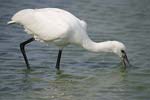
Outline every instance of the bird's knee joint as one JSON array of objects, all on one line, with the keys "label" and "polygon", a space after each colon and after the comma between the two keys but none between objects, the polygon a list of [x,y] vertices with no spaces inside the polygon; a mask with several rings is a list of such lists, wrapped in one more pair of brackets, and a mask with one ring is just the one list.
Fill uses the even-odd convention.
[{"label": "bird's knee joint", "polygon": [[20,43],[20,48],[24,48],[25,46],[25,44],[24,43]]}]

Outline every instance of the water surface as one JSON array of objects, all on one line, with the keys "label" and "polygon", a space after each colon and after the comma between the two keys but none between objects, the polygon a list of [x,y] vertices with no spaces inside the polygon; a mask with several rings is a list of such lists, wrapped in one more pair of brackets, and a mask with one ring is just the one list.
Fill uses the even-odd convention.
[{"label": "water surface", "polygon": [[[149,100],[150,98],[150,52],[149,53],[150,47],[150,1],[148,0],[0,0],[0,61],[0,100]],[[31,71],[27,71],[24,63],[23,58],[19,49],[19,43],[29,38],[30,36],[26,34],[20,26],[16,25],[9,26],[6,24],[10,19],[13,14],[19,10],[27,8],[42,8],[44,7],[56,7],[64,9],[69,11],[81,19],[85,20],[88,24],[88,33],[92,39],[98,42],[109,40],[117,40],[123,42],[127,47],[127,51],[132,67],[128,68],[127,71],[122,71],[119,59],[115,55],[102,53],[99,54],[88,52],[83,49],[79,47],[73,46],[69,46],[65,48],[63,53],[61,65],[61,74],[57,74],[56,70],[54,68],[57,56],[58,48],[53,45],[48,46],[42,43],[34,42],[27,46],[27,53],[32,69]]]}]

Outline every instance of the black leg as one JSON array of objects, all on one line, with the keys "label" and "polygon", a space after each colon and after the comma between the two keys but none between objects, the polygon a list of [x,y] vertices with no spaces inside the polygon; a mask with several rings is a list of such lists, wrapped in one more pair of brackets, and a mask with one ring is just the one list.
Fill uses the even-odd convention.
[{"label": "black leg", "polygon": [[60,62],[61,58],[62,50],[59,50],[59,51],[56,64],[56,69],[59,70],[60,68]]},{"label": "black leg", "polygon": [[20,49],[24,58],[27,68],[28,69],[30,69],[29,63],[25,52],[25,45],[35,40],[34,38],[31,38],[21,43],[20,44]]}]

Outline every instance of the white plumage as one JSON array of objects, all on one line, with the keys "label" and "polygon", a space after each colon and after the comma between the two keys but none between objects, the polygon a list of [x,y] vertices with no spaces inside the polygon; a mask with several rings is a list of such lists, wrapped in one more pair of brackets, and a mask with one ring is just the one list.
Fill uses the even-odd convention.
[{"label": "white plumage", "polygon": [[86,49],[87,50],[94,52],[112,52],[116,54],[120,57],[122,57],[122,50],[125,51],[125,47],[123,43],[116,41],[108,41],[97,43],[91,40],[87,34],[86,28],[87,30],[87,25],[85,21],[79,19],[70,13],[64,10],[56,8],[43,8],[41,9],[28,9],[22,10],[16,13],[12,18],[12,20],[7,24],[16,23],[23,25],[24,28],[27,33],[32,35],[35,39],[36,40],[42,41],[49,44],[49,43],[53,43],[59,47],[59,49],[63,49],[66,45],[71,44],[75,44],[80,46]]},{"label": "white plumage", "polygon": [[[28,9],[22,10],[17,13],[12,17],[12,21],[20,24],[24,26],[26,32],[29,34],[33,35],[35,38],[35,39],[44,41],[45,42],[49,42],[53,41],[53,42],[57,41],[61,41],[60,46],[63,47],[67,44],[72,41],[71,37],[72,38],[82,31],[85,31],[86,27],[86,23],[85,22],[80,20],[68,12],[65,11],[60,9],[54,8],[46,8],[42,9]],[[78,37],[81,37],[81,33],[80,36]],[[55,43],[58,44],[59,46],[59,43]],[[78,39],[77,43],[79,41]],[[65,44],[62,44],[63,43]]]}]

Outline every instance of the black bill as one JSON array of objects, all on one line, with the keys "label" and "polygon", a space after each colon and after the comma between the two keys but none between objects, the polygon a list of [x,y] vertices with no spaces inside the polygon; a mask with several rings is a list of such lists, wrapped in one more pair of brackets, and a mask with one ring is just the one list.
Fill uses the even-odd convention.
[{"label": "black bill", "polygon": [[128,66],[129,66],[129,61],[126,53],[123,49],[121,52],[122,52],[122,61],[125,68]]}]

